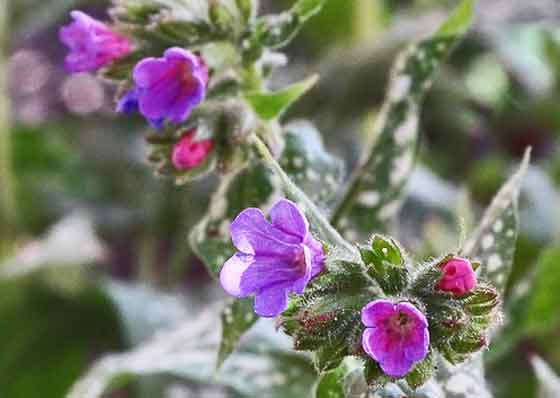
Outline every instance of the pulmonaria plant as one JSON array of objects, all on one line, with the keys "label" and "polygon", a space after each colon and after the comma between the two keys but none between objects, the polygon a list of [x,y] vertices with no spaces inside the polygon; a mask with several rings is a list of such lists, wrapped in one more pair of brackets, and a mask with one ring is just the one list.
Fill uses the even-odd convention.
[{"label": "pulmonaria plant", "polygon": [[[423,262],[412,259],[397,240],[384,235],[399,209],[406,180],[412,171],[418,131],[420,101],[432,83],[437,66],[466,32],[475,6],[472,0],[464,0],[456,13],[431,37],[406,50],[395,63],[385,105],[375,132],[376,142],[348,184],[342,185],[343,170],[338,159],[325,152],[316,130],[307,126],[299,136],[279,122],[285,111],[317,82],[315,76],[274,92],[266,88],[271,70],[284,64],[286,58],[277,51],[289,43],[306,21],[320,10],[327,0],[296,0],[292,8],[279,15],[257,16],[257,0],[215,0],[207,2],[182,1],[116,0],[107,25],[78,11],[71,12],[74,22],[60,30],[60,39],[71,50],[65,62],[70,72],[98,71],[100,77],[117,85],[116,112],[126,115],[141,113],[154,130],[147,135],[148,159],[159,174],[183,184],[216,171],[222,179],[206,214],[190,235],[191,245],[228,294],[236,298],[234,308],[246,308],[248,302],[260,317],[276,317],[277,326],[293,339],[295,350],[312,352],[316,369],[321,373],[343,368],[346,357],[358,358],[370,390],[396,380],[404,380],[415,389],[433,376],[441,357],[454,364],[464,362],[489,344],[489,335],[500,317],[501,297],[486,273],[475,274],[479,259],[483,270],[491,257],[472,248]],[[231,353],[242,333],[255,322],[252,312],[223,317],[223,339],[219,355],[221,361]],[[502,203],[514,204],[515,191],[488,213],[493,217],[509,208]],[[230,330],[229,318],[244,320],[238,329]],[[284,192],[299,205],[287,199],[276,200]],[[333,203],[326,213],[317,207]],[[505,236],[513,246],[515,233]]]}]

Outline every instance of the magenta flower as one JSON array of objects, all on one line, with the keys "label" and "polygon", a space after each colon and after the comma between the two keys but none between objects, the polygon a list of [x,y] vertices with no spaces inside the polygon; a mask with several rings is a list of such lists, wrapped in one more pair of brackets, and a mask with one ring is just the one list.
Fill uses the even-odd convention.
[{"label": "magenta flower", "polygon": [[132,45],[129,39],[125,36],[112,30],[105,24],[95,19],[80,11],[72,11],[70,14],[74,21],[68,25],[61,28],[59,32],[59,40],[68,47],[70,51],[65,60],[65,66],[68,72],[72,73],[94,71],[111,62],[128,54],[132,49]]},{"label": "magenta flower", "polygon": [[262,317],[274,317],[286,310],[289,293],[302,294],[309,281],[320,273],[324,267],[324,254],[322,245],[310,235],[308,222],[301,210],[291,201],[282,199],[273,206],[269,213],[271,222],[267,221],[261,210],[254,208],[247,209],[240,213],[230,226],[233,244],[239,251],[224,264],[220,276],[221,285],[229,294],[239,297],[255,296],[255,312]]},{"label": "magenta flower", "polygon": [[197,141],[193,140],[196,134],[196,130],[192,129],[183,136],[173,149],[172,158],[173,165],[179,170],[188,170],[197,167],[205,161],[211,151],[213,150],[214,144],[213,140],[209,139]]},{"label": "magenta flower", "polygon": [[455,257],[441,265],[443,275],[442,277],[436,286],[436,289],[451,293],[457,297],[463,296],[473,290],[477,285],[477,277],[470,261],[464,258]]},{"label": "magenta flower", "polygon": [[381,299],[369,303],[362,310],[362,322],[366,327],[362,337],[362,347],[369,356],[376,361],[387,375],[397,378],[405,376],[417,362],[421,361],[428,355],[430,337],[429,339],[428,323],[425,315],[410,303],[406,302],[395,304],[388,300]]},{"label": "magenta flower", "polygon": [[146,58],[139,62],[134,69],[133,78],[136,85],[140,112],[149,120],[167,119],[175,123],[180,123],[186,120],[194,108],[202,102],[205,96],[208,79],[208,68],[201,58],[187,50],[178,47],[174,47],[165,51],[163,58]]}]

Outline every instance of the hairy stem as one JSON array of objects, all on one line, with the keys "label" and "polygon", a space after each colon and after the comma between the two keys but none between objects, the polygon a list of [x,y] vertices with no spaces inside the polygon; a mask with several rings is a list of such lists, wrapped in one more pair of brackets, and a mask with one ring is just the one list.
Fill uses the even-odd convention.
[{"label": "hairy stem", "polygon": [[334,229],[322,212],[309,198],[290,178],[275,159],[266,145],[255,133],[252,137],[253,143],[258,153],[270,168],[277,174],[281,181],[287,194],[302,205],[305,208],[306,212],[312,223],[319,231],[324,239],[331,245],[346,248],[350,253],[358,255],[356,249],[340,235],[336,229]]}]

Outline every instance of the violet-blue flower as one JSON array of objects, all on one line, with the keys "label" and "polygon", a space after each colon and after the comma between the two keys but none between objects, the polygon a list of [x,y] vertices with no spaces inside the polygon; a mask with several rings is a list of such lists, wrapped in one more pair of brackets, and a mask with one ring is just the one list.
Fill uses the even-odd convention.
[{"label": "violet-blue flower", "polygon": [[174,123],[180,123],[186,120],[194,108],[202,102],[205,96],[208,79],[208,68],[202,59],[189,51],[178,47],[174,47],[165,51],[163,58],[145,58],[136,65],[133,72],[133,77],[137,90],[138,103],[140,112],[149,120],[167,119]]},{"label": "violet-blue flower", "polygon": [[111,29],[105,24],[95,19],[80,11],[74,10],[70,14],[74,21],[68,25],[61,28],[59,32],[59,40],[68,47],[70,51],[65,60],[65,66],[68,72],[74,73],[94,71],[111,62],[128,54],[132,49],[132,43],[127,37]]},{"label": "violet-blue flower", "polygon": [[[118,100],[116,108],[116,112],[126,114],[130,114],[134,113],[139,112],[139,104],[138,100],[139,96],[139,90],[136,86],[126,92],[122,97]],[[147,120],[152,127],[156,129],[162,129],[164,122],[164,118],[158,118],[150,119],[148,118]]]},{"label": "violet-blue flower", "polygon": [[310,280],[319,274],[324,269],[324,254],[322,244],[313,238],[309,230],[309,224],[303,212],[291,201],[283,199],[275,204],[269,212],[271,222],[267,221],[261,210],[254,208],[246,209],[238,215],[231,225],[232,241],[238,252],[225,263],[220,274],[221,285],[229,294],[239,297],[255,296],[255,312],[262,317],[274,317],[286,310],[289,293],[302,294]]},{"label": "violet-blue flower", "polygon": [[397,378],[405,376],[413,367],[416,363],[422,361],[428,354],[430,340],[427,320],[424,314],[409,302],[401,302],[396,304],[388,300],[380,299],[369,303],[362,309],[361,318],[366,328],[362,336],[362,347],[369,356],[378,363],[383,371],[389,376]]}]

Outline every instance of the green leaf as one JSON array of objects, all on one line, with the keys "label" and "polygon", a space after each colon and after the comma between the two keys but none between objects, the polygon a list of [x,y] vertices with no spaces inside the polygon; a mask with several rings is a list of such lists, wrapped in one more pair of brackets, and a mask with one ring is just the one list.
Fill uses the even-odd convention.
[{"label": "green leaf", "polygon": [[346,398],[343,386],[343,380],[349,370],[347,364],[343,363],[336,369],[321,375],[315,387],[314,398]]},{"label": "green leaf", "polygon": [[215,325],[219,320],[214,307],[200,315],[199,319],[188,319],[180,326],[172,330],[160,333],[138,347],[130,351],[106,356],[95,363],[92,367],[73,387],[68,394],[67,398],[99,398],[112,389],[117,381],[122,383],[134,377],[160,375],[168,375],[180,378],[196,385],[222,385],[242,396],[276,398],[309,396],[316,375],[309,361],[303,356],[292,352],[283,343],[275,331],[272,322],[260,322],[252,332],[251,338],[241,346],[239,352],[223,365],[219,373],[215,374],[215,356],[219,342],[219,332]]},{"label": "green leaf", "polygon": [[504,184],[486,211],[479,225],[470,240],[466,244],[463,251],[465,255],[482,264],[479,270],[481,276],[489,280],[503,293],[511,271],[514,255],[519,226],[518,215],[518,199],[522,180],[527,170],[530,159],[530,150],[527,150],[518,171]]},{"label": "green leaf", "polygon": [[253,299],[243,299],[235,300],[228,304],[222,313],[221,317],[222,331],[222,335],[218,355],[217,363],[216,367],[219,369],[225,361],[234,351],[242,335],[252,327],[257,322],[258,318],[253,309]]},{"label": "green leaf", "polygon": [[214,0],[210,0],[209,8],[209,12],[210,20],[217,30],[226,34],[228,34],[235,29],[235,17],[226,6],[218,1]]},{"label": "green leaf", "polygon": [[[446,26],[455,25],[458,18],[464,26],[470,22],[464,9],[468,9],[473,1],[465,0],[461,5],[457,14],[453,14],[443,25],[442,30],[449,33],[443,36],[439,31],[432,37],[410,47],[396,58],[392,72],[387,96],[370,137],[370,144],[340,204],[332,218],[333,224],[341,229],[348,238],[363,238],[375,231],[386,230],[389,222],[395,217],[401,206],[403,190],[413,169],[418,139],[418,128],[422,99],[431,86],[439,65],[444,61],[452,49],[462,38],[463,29],[452,29]],[[465,14],[464,20],[456,16]]]},{"label": "green leaf", "polygon": [[118,319],[109,300],[97,290],[89,287],[69,295],[62,294],[36,278],[27,278],[14,281],[0,283],[2,298],[0,305],[0,316],[3,323],[0,329],[0,349],[2,353],[0,360],[0,397],[21,398],[39,396],[46,398],[61,398],[82,371],[87,368],[93,355],[97,354],[102,350],[114,350],[122,348]]},{"label": "green leaf", "polygon": [[303,21],[304,22],[319,13],[322,9],[326,2],[326,0],[300,0],[293,6],[293,12],[300,16]]},{"label": "green leaf", "polygon": [[277,15],[272,15],[261,17],[257,21],[253,36],[250,40],[249,48],[247,49],[245,58],[249,55],[248,61],[256,61],[262,54],[263,47],[267,47],[273,49],[278,49],[283,47],[290,43],[297,35],[306,22],[315,15],[320,12],[327,0],[299,0],[292,9]]},{"label": "green leaf", "polygon": [[435,371],[436,365],[435,357],[434,353],[430,351],[427,357],[421,362],[415,365],[415,366],[410,373],[406,375],[406,380],[408,384],[411,388],[416,389],[425,384],[433,375]]},{"label": "green leaf", "polygon": [[247,24],[253,21],[256,16],[259,6],[259,0],[236,0],[236,5],[238,9],[243,21]]},{"label": "green leaf", "polygon": [[259,117],[265,120],[272,120],[278,118],[295,102],[315,85],[318,80],[318,75],[314,75],[301,82],[294,84],[277,92],[250,93],[246,94],[245,97]]},{"label": "green leaf", "polygon": [[543,252],[539,258],[536,269],[536,274],[531,289],[531,294],[526,305],[525,312],[526,310],[525,328],[528,333],[535,334],[545,333],[554,330],[560,321],[560,314],[558,310],[560,307],[560,298],[558,294],[560,290],[560,247],[554,247]]},{"label": "green leaf", "polygon": [[467,33],[474,15],[477,0],[464,0],[454,12],[440,27],[436,34],[437,37],[456,36],[461,36]]},{"label": "green leaf", "polygon": [[539,391],[538,398],[556,398],[560,396],[560,379],[554,371],[544,360],[537,356],[535,356],[530,360],[537,378],[539,382]]},{"label": "green leaf", "polygon": [[334,204],[337,192],[343,181],[345,174],[344,163],[338,158],[328,153],[324,147],[321,135],[314,125],[306,121],[295,121],[284,126],[285,136],[285,148],[279,163],[296,185],[300,187],[309,197],[323,209],[330,209]]}]

